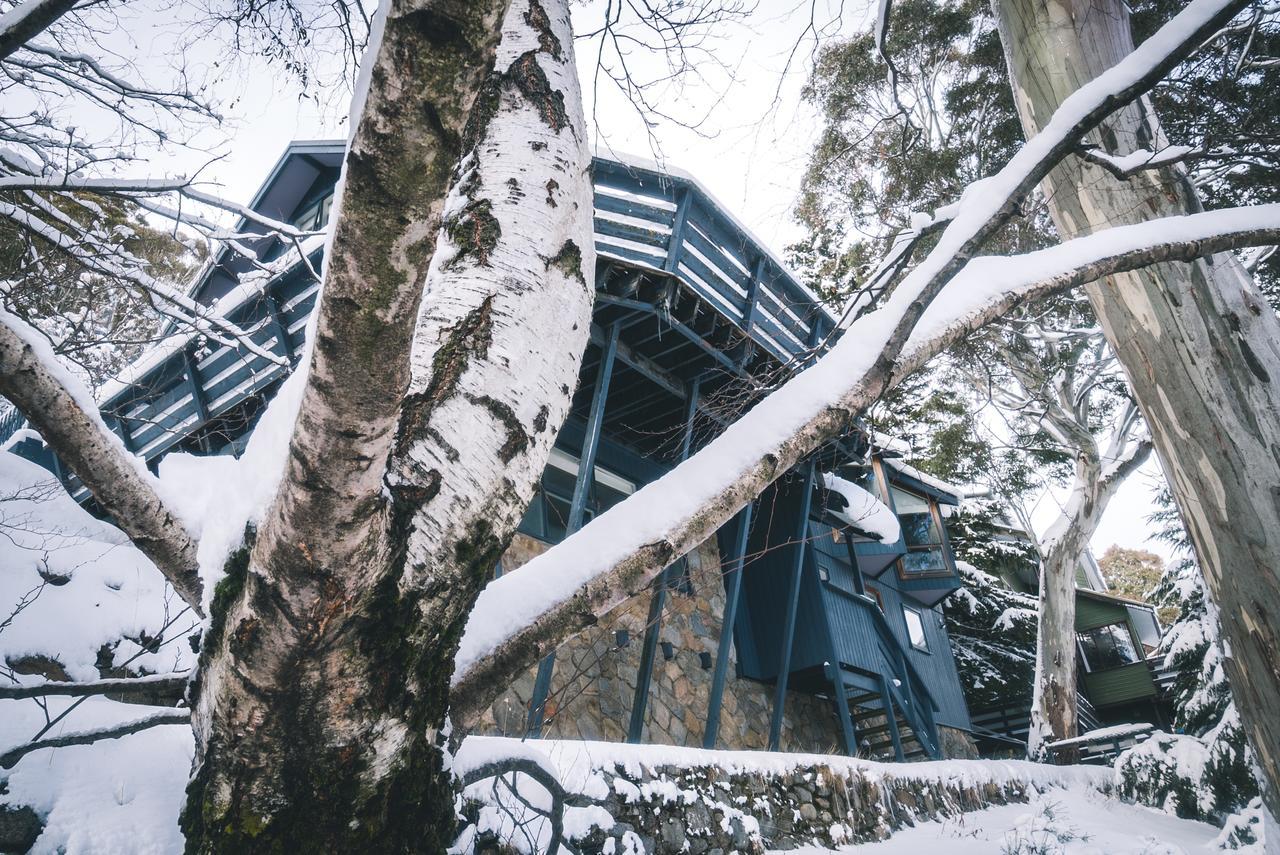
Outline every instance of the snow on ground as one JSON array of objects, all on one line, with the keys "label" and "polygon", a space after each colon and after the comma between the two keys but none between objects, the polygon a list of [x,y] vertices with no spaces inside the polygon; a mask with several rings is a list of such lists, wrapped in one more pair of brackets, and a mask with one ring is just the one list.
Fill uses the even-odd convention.
[{"label": "snow on ground", "polygon": [[[118,739],[98,742],[92,745],[39,750],[22,758],[7,774],[8,793],[1,800],[14,805],[30,805],[47,825],[31,852],[100,855],[163,855],[182,852],[185,844],[176,820],[184,800],[193,749],[193,736],[189,725],[165,725]],[[89,698],[48,735],[95,728],[138,719],[160,708]],[[44,725],[45,717],[34,701],[0,701],[0,751],[29,738]],[[76,699],[52,697],[47,705],[54,716]]]},{"label": "snow on ground", "polygon": [[[100,648],[114,643],[113,664],[120,665],[129,659],[131,671],[156,673],[189,669],[195,660],[185,639],[197,623],[148,559],[139,552],[118,529],[89,515],[67,494],[48,471],[13,454],[0,452],[0,597],[0,632],[0,664],[38,655],[56,660],[71,680],[91,680],[100,677],[96,664]],[[166,635],[171,641],[154,650],[145,650],[136,642],[155,638],[168,621],[175,620]]]},{"label": "snow on ground", "polygon": [[1059,855],[1190,855],[1220,851],[1214,844],[1220,830],[1211,825],[1177,818],[1155,810],[1118,801],[1083,787],[1052,790],[1030,803],[998,806],[943,821],[925,822],[913,828],[901,830],[885,841],[831,850],[815,847],[789,851],[795,855],[814,855],[831,852],[854,852],[867,855],[917,855],[928,851],[956,855]]},{"label": "snow on ground", "polygon": [[[555,769],[566,789],[580,792],[602,767],[617,766],[636,776],[665,767],[689,768],[713,766],[728,773],[785,774],[801,769],[824,764],[838,774],[860,775],[873,779],[903,774],[919,780],[957,781],[968,784],[999,783],[1016,780],[1042,787],[1071,786],[1090,789],[1108,784],[1113,776],[1111,768],[1095,766],[1060,767],[1015,760],[946,760],[905,764],[879,762],[834,755],[753,751],[714,750],[647,744],[643,745],[575,740],[538,740],[535,750],[545,754],[544,764]],[[458,755],[471,754],[490,762],[509,750],[511,756],[526,757],[531,744],[510,738],[470,736]]]},{"label": "snow on ground", "polygon": [[[191,668],[195,658],[186,639],[198,623],[152,565],[117,528],[89,516],[41,466],[0,451],[0,683],[33,684],[51,676],[90,681],[99,678],[98,656],[105,644],[110,651],[110,666],[125,666],[130,673],[163,673]],[[183,850],[177,823],[193,749],[189,726],[169,725],[94,745],[41,750],[22,757],[11,770],[0,770],[0,778],[7,790],[0,802],[30,806],[45,819],[46,827],[33,852],[102,853],[171,853]],[[48,698],[47,715],[36,700],[0,700],[0,753],[28,741],[74,703],[75,708],[45,734],[50,737],[141,719],[159,708],[92,698]],[[45,674],[11,672],[11,665]],[[152,642],[170,622],[161,644]]]}]

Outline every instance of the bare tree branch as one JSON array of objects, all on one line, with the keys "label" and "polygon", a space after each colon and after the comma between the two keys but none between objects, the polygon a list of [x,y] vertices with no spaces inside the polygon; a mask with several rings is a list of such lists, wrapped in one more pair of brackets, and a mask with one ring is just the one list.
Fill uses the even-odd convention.
[{"label": "bare tree branch", "polygon": [[0,60],[4,60],[29,41],[41,33],[61,17],[72,10],[79,0],[26,0],[0,16]]},{"label": "bare tree branch", "polygon": [[120,678],[81,682],[47,681],[32,685],[0,686],[0,699],[12,700],[51,696],[70,696],[75,697],[111,694],[125,695],[180,690],[186,685],[191,676],[191,670],[167,674],[160,674],[131,678]]},{"label": "bare tree branch", "polygon": [[15,747],[0,755],[0,768],[10,769],[14,767],[21,758],[32,752],[47,748],[55,748],[90,744],[103,740],[120,738],[158,726],[172,724],[190,724],[190,710],[174,709],[160,711],[139,719],[106,728],[68,733],[57,737],[35,740]]},{"label": "bare tree branch", "polygon": [[21,320],[0,309],[0,392],[17,406],[61,459],[82,481],[114,521],[162,573],[182,599],[201,616],[201,583],[197,570],[196,545],[190,534],[159,498],[154,481],[141,461],[128,452],[120,439],[107,428],[86,390],[67,387],[76,382],[61,370],[45,342]]}]

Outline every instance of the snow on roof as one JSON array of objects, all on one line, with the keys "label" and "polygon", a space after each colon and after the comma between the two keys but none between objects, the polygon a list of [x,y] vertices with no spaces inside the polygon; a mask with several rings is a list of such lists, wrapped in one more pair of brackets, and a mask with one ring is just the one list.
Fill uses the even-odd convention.
[{"label": "snow on roof", "polygon": [[1136,607],[1154,611],[1155,607],[1150,603],[1110,593],[1077,586],[1076,591],[1078,595],[1106,602],[1112,602],[1123,605]]},{"label": "snow on roof", "polygon": [[824,473],[822,477],[825,488],[843,498],[846,504],[843,510],[827,507],[828,512],[857,530],[884,543],[893,543],[901,538],[901,530],[897,515],[872,494],[855,484],[830,473]]},{"label": "snow on roof", "polygon": [[964,496],[964,491],[961,487],[930,475],[898,459],[885,457],[882,460],[885,465],[902,475],[912,478],[952,498],[954,503],[958,503],[960,498]]}]

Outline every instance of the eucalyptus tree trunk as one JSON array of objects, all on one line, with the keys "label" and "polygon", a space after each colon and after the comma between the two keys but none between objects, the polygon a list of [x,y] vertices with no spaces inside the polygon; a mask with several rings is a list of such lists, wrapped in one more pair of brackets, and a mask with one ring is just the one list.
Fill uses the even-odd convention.
[{"label": "eucalyptus tree trunk", "polygon": [[[1144,463],[1152,447],[1145,439],[1131,445],[1117,444],[1126,450],[1103,455],[1090,436],[1078,446],[1072,494],[1058,521],[1046,534],[1041,545],[1041,560],[1036,672],[1028,737],[1028,758],[1046,760],[1046,742],[1077,737],[1077,650],[1075,639],[1076,573],[1080,557],[1088,546],[1106,508],[1124,480]],[[1058,760],[1073,761],[1077,755],[1071,751],[1059,754]]]},{"label": "eucalyptus tree trunk", "polygon": [[[1003,348],[1001,353],[1022,390],[1021,396],[1008,391],[1002,394],[1008,405],[1022,411],[1038,410],[1040,429],[1076,457],[1070,498],[1039,544],[1040,559],[1037,657],[1027,744],[1029,759],[1048,760],[1048,743],[1077,737],[1077,648],[1075,639],[1076,573],[1080,557],[1085,552],[1107,506],[1123,482],[1148,459],[1152,444],[1140,430],[1136,406],[1131,401],[1113,413],[1110,437],[1104,449],[1091,428],[1101,410],[1096,399],[1100,383],[1113,361],[1105,355],[1105,345],[1099,336],[1093,344],[1086,340],[1062,348],[1046,341],[1044,355],[1027,345],[1036,335],[1025,331],[1013,346]],[[1075,761],[1075,751],[1058,752],[1058,761]]]},{"label": "eucalyptus tree trunk", "polygon": [[[1220,607],[1228,673],[1246,731],[1270,786],[1266,799],[1273,813],[1280,809],[1280,662],[1280,482],[1280,323],[1233,255],[1220,254],[1189,263],[1165,263],[1118,275],[1085,288],[1107,337],[1127,373],[1202,566],[1210,592]],[[1127,56],[1133,48],[1127,9],[1122,0],[993,0],[1019,111],[1028,136],[1037,132],[1070,92]],[[1042,184],[1063,239],[1124,223],[1199,210],[1198,200],[1182,166],[1146,171],[1124,181],[1077,157],[1067,157]],[[1158,150],[1167,144],[1148,99],[1120,108],[1088,139],[1108,153],[1121,155],[1140,149]]]},{"label": "eucalyptus tree trunk", "polygon": [[442,751],[453,659],[465,616],[526,507],[568,407],[588,334],[594,265],[589,161],[565,0],[470,3],[393,3],[344,170],[345,180],[318,313],[318,331],[283,482],[252,549],[242,552],[216,594],[194,703],[198,758],[182,823],[190,851],[442,852],[454,831],[453,785]]}]

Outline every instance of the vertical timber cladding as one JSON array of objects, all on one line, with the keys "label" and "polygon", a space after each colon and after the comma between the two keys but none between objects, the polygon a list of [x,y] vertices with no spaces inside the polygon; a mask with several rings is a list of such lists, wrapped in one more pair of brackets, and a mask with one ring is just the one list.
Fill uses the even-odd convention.
[{"label": "vertical timber cladding", "polygon": [[[689,587],[668,590],[650,691],[642,742],[694,747],[702,746],[712,686],[712,668],[703,666],[716,658],[726,598],[715,537],[688,554]],[[635,694],[651,592],[644,591],[612,612],[601,624],[572,638],[557,649],[557,664],[545,705],[544,738],[625,741]],[[774,687],[770,685],[736,677],[736,650],[731,650],[729,676],[725,683],[718,746],[729,749],[768,749]],[[839,727],[829,700],[789,691],[781,734],[781,750],[840,754]],[[525,673],[489,710],[475,730],[511,736],[524,736],[537,668]],[[547,544],[519,533],[501,561],[505,573],[550,548]],[[626,632],[626,645],[619,646],[620,632]]]}]

